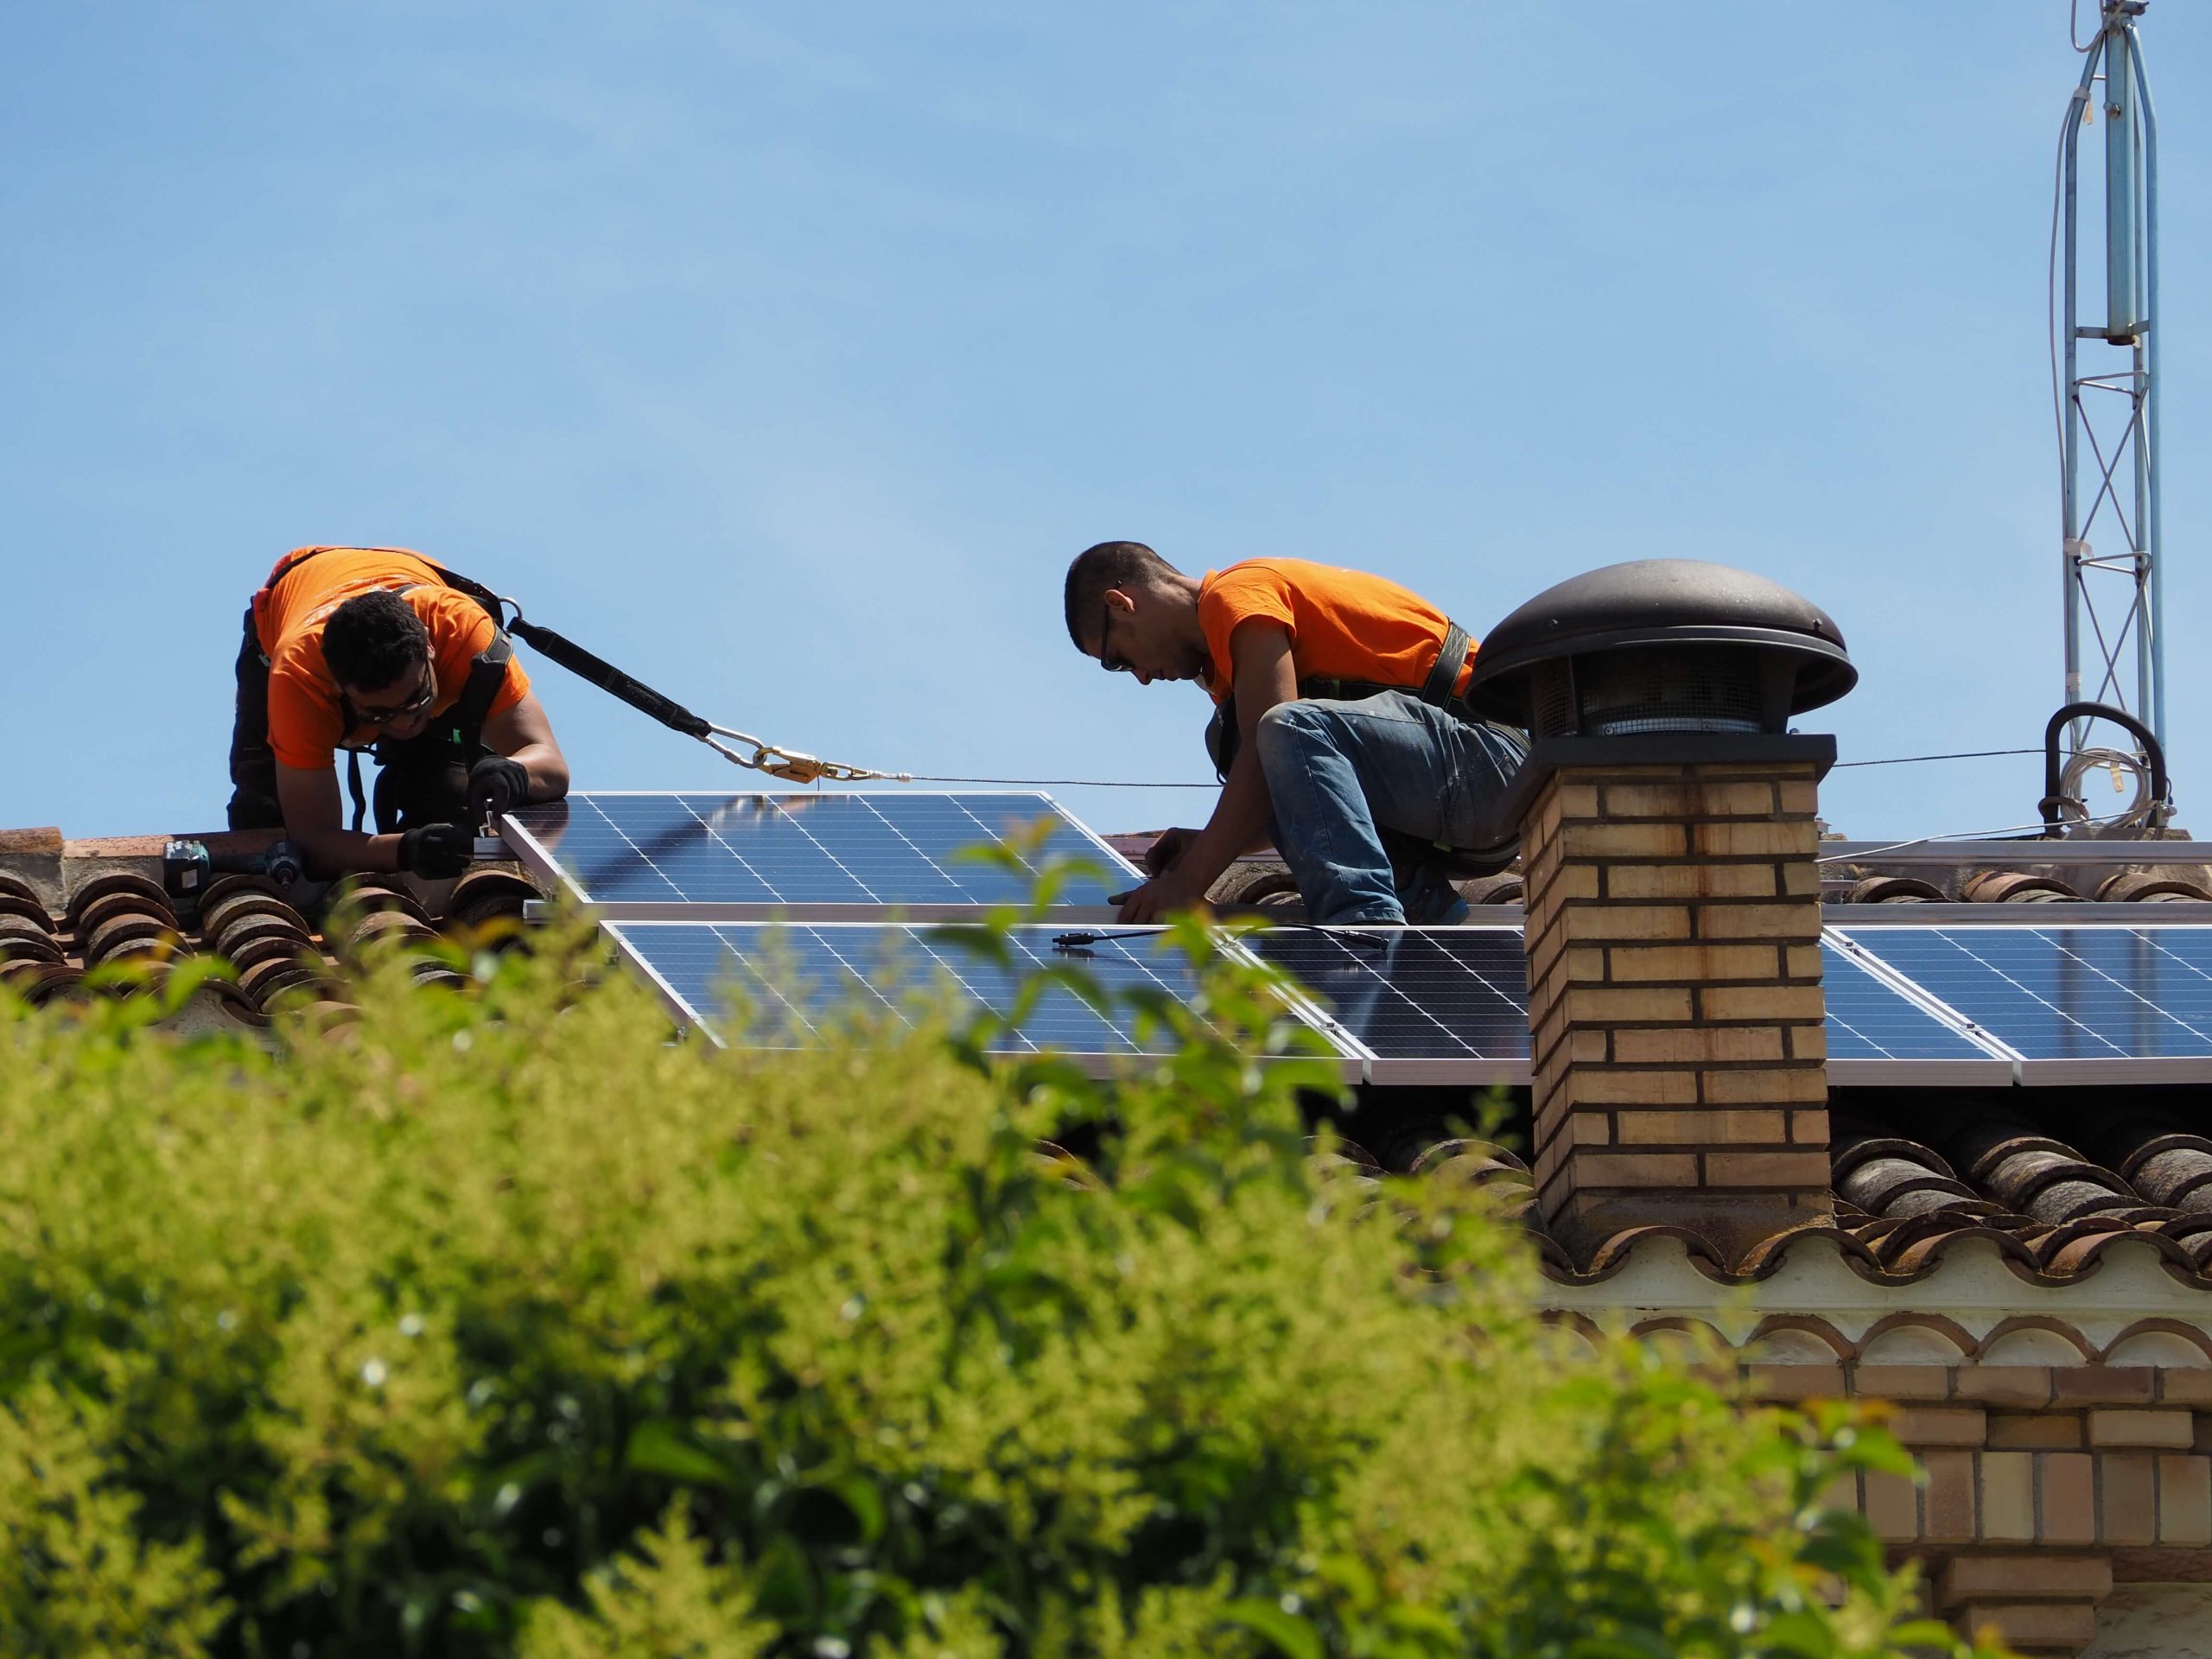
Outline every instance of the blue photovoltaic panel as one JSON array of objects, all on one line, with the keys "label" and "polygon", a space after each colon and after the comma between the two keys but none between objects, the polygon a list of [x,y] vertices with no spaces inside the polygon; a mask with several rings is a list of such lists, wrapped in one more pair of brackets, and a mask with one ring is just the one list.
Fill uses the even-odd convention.
[{"label": "blue photovoltaic panel", "polygon": [[2101,926],[2007,927],[1872,927],[1850,930],[1847,937],[2031,1061],[2212,1058],[2212,927]]},{"label": "blue photovoltaic panel", "polygon": [[1989,1061],[1992,1054],[1910,999],[1828,943],[1823,941],[1823,967],[1827,1052],[1830,1061]]},{"label": "blue photovoltaic panel", "polygon": [[[1529,1061],[1525,959],[1518,930],[1268,930],[1246,936],[1245,943],[1324,1003],[1352,1037],[1382,1060]],[[1829,1058],[1840,1061],[1990,1061],[1989,1052],[1831,947],[1823,947]]]},{"label": "blue photovoltaic panel", "polygon": [[[958,1001],[979,1003],[1002,1013],[1010,1008],[1019,982],[1045,963],[1077,961],[1109,991],[1148,987],[1187,1004],[1195,989],[1187,962],[1172,951],[1155,954],[1156,935],[1120,936],[1073,953],[1056,950],[1052,926],[1014,928],[1011,971],[950,942],[941,927],[872,924],[819,925],[747,923],[608,923],[607,931],[679,1005],[682,1014],[736,1047],[801,1047],[823,1019],[849,1005],[909,1018],[933,987],[946,986]],[[1116,1007],[1106,1016],[1057,986],[1046,992],[1018,1031],[1001,1033],[993,1052],[1020,1055],[1048,1049],[1076,1057],[1128,1057],[1173,1051],[1172,1035],[1153,1032],[1140,1040],[1129,1011]],[[753,1027],[741,1034],[724,1030],[729,992],[734,989],[752,1007]]]},{"label": "blue photovoltaic panel", "polygon": [[[560,802],[532,804],[509,816],[587,902],[906,905],[1015,903],[1027,899],[1033,863],[1052,855],[1082,855],[1122,874],[1115,856],[1041,794],[804,793],[784,794],[577,794]],[[1013,872],[954,855],[1042,819],[1052,831],[1028,866]],[[1087,876],[1069,882],[1055,898],[1063,905],[1103,905],[1109,887]]]},{"label": "blue photovoltaic panel", "polygon": [[1521,934],[1517,929],[1458,930],[1387,929],[1270,929],[1244,936],[1243,943],[1319,1000],[1353,1039],[1382,1059],[1527,1061],[1526,969]]},{"label": "blue photovoltaic panel", "polygon": [[[1116,933],[1071,953],[1054,947],[1054,926],[1014,929],[1015,961],[1007,969],[976,957],[927,924],[611,923],[607,930],[688,1019],[742,1046],[801,1046],[823,1017],[852,1000],[911,1016],[918,991],[948,985],[957,999],[1007,1010],[1023,976],[1044,963],[1076,961],[1111,990],[1142,986],[1187,1004],[1196,989],[1187,963],[1173,953],[1155,954],[1154,933]],[[1377,1080],[1433,1080],[1501,1081],[1524,1076],[1529,1056],[1522,944],[1518,929],[1274,929],[1243,935],[1242,944],[1281,970],[1332,1014],[1344,1052],[1371,1055]],[[1823,944],[1829,1058],[1834,1062],[1884,1065],[1937,1063],[1947,1068],[1917,1079],[1966,1081],[2003,1062],[1832,944]],[[1169,1039],[1155,1032],[1141,1044],[1127,1010],[1103,1016],[1067,991],[1051,989],[1020,1028],[993,1045],[1001,1053],[1052,1050],[1087,1060],[1162,1052]],[[753,1007],[753,1027],[738,1036],[721,1030],[728,988],[740,990]],[[1884,928],[1874,938],[1885,947],[1911,929]]]}]

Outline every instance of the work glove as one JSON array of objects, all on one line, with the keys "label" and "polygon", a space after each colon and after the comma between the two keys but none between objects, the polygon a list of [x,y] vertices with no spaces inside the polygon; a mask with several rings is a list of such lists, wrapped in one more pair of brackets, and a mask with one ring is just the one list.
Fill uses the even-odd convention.
[{"label": "work glove", "polygon": [[469,771],[469,800],[494,814],[504,813],[526,801],[530,780],[525,766],[510,757],[489,754],[476,761]]},{"label": "work glove", "polygon": [[474,837],[472,831],[464,826],[450,823],[433,823],[408,830],[401,836],[397,863],[402,871],[430,879],[443,879],[461,875],[472,861]]}]

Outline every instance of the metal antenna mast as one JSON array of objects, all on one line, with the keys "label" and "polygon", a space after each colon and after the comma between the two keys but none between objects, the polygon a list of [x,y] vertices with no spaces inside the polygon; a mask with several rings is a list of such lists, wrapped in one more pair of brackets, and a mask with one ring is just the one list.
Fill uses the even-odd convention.
[{"label": "metal antenna mast", "polygon": [[[2158,401],[2157,126],[2136,27],[2147,0],[2099,0],[2099,32],[2087,47],[2079,85],[2069,106],[2062,143],[2064,259],[2063,296],[2063,493],[2066,702],[2110,702],[2137,715],[2164,746],[2168,738],[2164,691]],[[2102,321],[2082,323],[2077,200],[2078,149],[2081,130],[2101,116],[2104,124],[2104,300]],[[2085,340],[2106,346],[2085,372],[2079,351]],[[2073,722],[2072,747],[2081,748],[2085,722]],[[2084,620],[2088,622],[2088,673],[2084,675]],[[2126,352],[2126,367],[2114,365],[2113,350]]]}]

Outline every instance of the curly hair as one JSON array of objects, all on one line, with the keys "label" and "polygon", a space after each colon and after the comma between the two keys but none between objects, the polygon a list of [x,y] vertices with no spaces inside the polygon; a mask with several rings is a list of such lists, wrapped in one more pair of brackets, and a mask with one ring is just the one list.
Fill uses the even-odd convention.
[{"label": "curly hair", "polygon": [[1084,648],[1084,628],[1096,626],[1106,591],[1156,584],[1162,579],[1179,573],[1146,543],[1127,541],[1097,543],[1074,558],[1067,573],[1064,598],[1067,631],[1079,651]]},{"label": "curly hair", "polygon": [[340,684],[373,693],[396,683],[413,668],[429,659],[428,633],[415,610],[399,593],[378,588],[356,596],[338,606],[324,625],[323,650],[327,667]]}]

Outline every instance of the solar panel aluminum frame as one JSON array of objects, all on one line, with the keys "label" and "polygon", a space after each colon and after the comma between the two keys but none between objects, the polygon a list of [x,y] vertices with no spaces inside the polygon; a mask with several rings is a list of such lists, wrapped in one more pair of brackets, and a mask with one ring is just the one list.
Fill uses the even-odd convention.
[{"label": "solar panel aluminum frame", "polygon": [[[1823,908],[1829,925],[1852,927],[1922,927],[1961,925],[2021,927],[2081,926],[2125,927],[2212,925],[2212,905],[2063,899],[2044,903],[1932,902],[1904,904],[1844,904],[1830,901]],[[1481,906],[1470,926],[1517,927],[1523,925],[1526,912],[1518,902]],[[1269,911],[1256,906],[1216,906],[1219,913],[1249,913],[1264,920]]]},{"label": "solar panel aluminum frame", "polygon": [[[638,975],[679,1027],[696,1030],[719,1050],[732,1046],[652,963],[630,930],[715,925],[715,918],[694,917],[602,921],[601,930],[631,971]],[[1291,981],[1284,985],[1288,1012],[1298,1023],[1315,1031],[1335,1050],[1334,1054],[1294,1057],[1332,1067],[1339,1080],[1349,1084],[1362,1081],[1368,1056],[1357,1044],[1348,1044],[1321,1009]],[[890,919],[880,912],[866,922],[799,923],[783,917],[721,918],[725,924],[766,928],[784,925],[857,932],[921,925],[908,918]],[[1064,1052],[1060,1055],[1085,1074],[1103,1080],[1151,1057],[1142,1053]],[[1263,966],[1250,952],[1230,939],[1223,949],[1249,966]],[[1057,914],[1049,922],[1020,925],[1039,931],[1058,930],[1065,925]],[[1154,938],[1166,930],[1150,926],[1116,931]]]},{"label": "solar panel aluminum frame", "polygon": [[1927,839],[1910,842],[1835,841],[1821,842],[1821,863],[1926,865],[1952,868],[2019,868],[2031,864],[2111,868],[2133,864],[2212,864],[2212,841],[2078,837],[1956,840]]},{"label": "solar panel aluminum frame", "polygon": [[[981,920],[1000,906],[980,904],[880,904],[792,901],[746,902],[614,901],[590,905],[570,897],[598,920],[614,923],[788,924],[798,925],[959,922]],[[1055,926],[1114,925],[1118,907],[1105,906],[1056,906],[1046,907],[1042,918]],[[524,921],[541,922],[551,919],[559,907],[540,900],[524,902]]]},{"label": "solar panel aluminum frame", "polygon": [[1894,1087],[2002,1086],[2018,1084],[2021,1056],[1971,1020],[1833,926],[1823,928],[1822,942],[1982,1052],[1985,1058],[1968,1060],[1833,1058],[1827,1064],[1830,1083],[1837,1086]]},{"label": "solar panel aluminum frame", "polygon": [[2059,899],[2047,902],[1986,903],[1942,902],[1829,906],[1830,926],[1853,928],[1935,927],[2126,927],[2205,926],[2212,922],[2212,906],[2188,903],[2164,904]]},{"label": "solar panel aluminum frame", "polygon": [[[2070,1087],[2090,1084],[2173,1084],[2212,1083],[2212,1055],[2037,1058],[2023,1053],[1948,1005],[1900,969],[1873,957],[1879,971],[1911,992],[1924,1006],[1943,1009],[1980,1044],[2010,1057],[2012,1083],[2021,1087]],[[2141,918],[2139,925],[2158,928],[2190,927],[2199,932],[2212,933],[2212,927],[2198,918]],[[1974,924],[1945,925],[1943,931],[1977,931],[1999,925],[1978,920]],[[2077,925],[2070,921],[2053,921],[2047,925]],[[2134,906],[2107,907],[2135,910]]]},{"label": "solar panel aluminum frame", "polygon": [[[978,920],[1001,907],[994,904],[770,901],[592,900],[532,832],[510,816],[502,816],[496,825],[511,855],[537,880],[541,887],[604,922],[791,923],[797,925],[904,921],[924,922]],[[1147,877],[1083,822],[1042,791],[976,790],[946,791],[844,790],[836,793],[888,797],[958,794],[961,798],[1035,801],[1054,812],[1085,843],[1084,850],[1103,865],[1109,877],[1125,878],[1135,887]],[[1117,912],[1113,906],[1049,906],[1046,919],[1064,925],[1112,924]],[[816,799],[823,791],[741,791],[727,798]],[[686,793],[680,791],[592,791],[592,797],[663,798]],[[549,920],[556,907],[539,900],[525,906],[525,920]]]},{"label": "solar panel aluminum frame", "polygon": [[2022,1087],[2076,1087],[2094,1084],[2183,1084],[2212,1081],[2212,1062],[2193,1058],[2143,1057],[2113,1060],[2088,1059],[2023,1059],[2017,1067],[2017,1082]]}]

